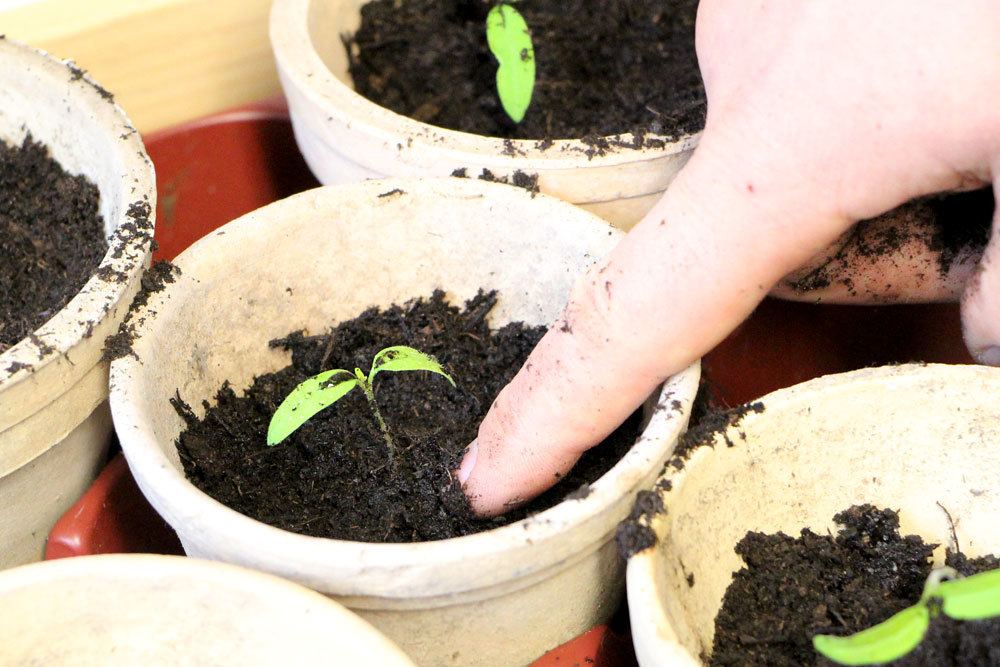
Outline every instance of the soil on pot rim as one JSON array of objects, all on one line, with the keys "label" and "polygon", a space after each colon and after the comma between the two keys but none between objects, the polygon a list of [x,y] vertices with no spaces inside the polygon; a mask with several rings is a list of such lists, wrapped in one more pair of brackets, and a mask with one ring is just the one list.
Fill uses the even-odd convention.
[{"label": "soil on pot rim", "polygon": [[19,147],[0,142],[0,353],[27,337],[64,307],[80,290],[98,268],[108,248],[103,222],[99,210],[100,193],[97,187],[83,176],[69,175],[49,154],[48,149],[28,135]]},{"label": "soil on pot rim", "polygon": [[701,131],[707,103],[695,52],[694,29],[698,0],[519,0],[516,8],[524,16],[531,31],[536,62],[536,81],[531,104],[522,123],[514,124],[503,111],[496,93],[496,62],[486,43],[485,18],[496,0],[374,0],[361,8],[361,28],[345,40],[350,58],[350,72],[358,93],[393,111],[436,126],[488,136],[542,140],[540,148],[554,139],[594,138],[633,132],[637,135],[636,147],[644,145],[646,134],[659,135],[658,143]]},{"label": "soil on pot rim", "polygon": [[[833,517],[842,527],[837,536],[818,535],[805,528],[797,539],[781,533],[770,535],[749,531],[735,549],[747,565],[734,575],[718,615],[710,665],[759,665],[788,666],[833,664],[815,653],[811,641],[815,634],[847,635],[871,627],[918,601],[931,568],[930,556],[936,545],[924,543],[918,536],[900,536],[898,513],[861,504]],[[919,648],[891,664],[901,666],[996,665],[1000,659],[1000,619],[974,622],[956,622],[942,615],[935,619]],[[975,559],[948,552],[947,563],[966,575],[998,567],[997,559],[991,556]]]},{"label": "soil on pot rim", "polygon": [[[188,424],[176,443],[187,476],[198,488],[235,510],[276,527],[308,535],[366,542],[418,542],[471,534],[516,521],[568,498],[586,498],[589,486],[614,465],[633,444],[639,428],[638,414],[585,456],[570,473],[541,497],[496,519],[480,519],[472,515],[466,497],[452,474],[499,390],[513,377],[545,330],[515,322],[491,331],[485,318],[496,303],[496,293],[481,293],[459,308],[448,304],[439,290],[430,297],[381,310],[374,308],[334,326],[328,334],[309,336],[297,331],[271,345],[291,351],[292,365],[256,378],[243,397],[224,385],[202,419],[196,418],[179,395],[173,402]],[[335,368],[367,370],[379,349],[401,343],[435,356],[459,385],[453,389],[442,377],[429,373],[382,373],[376,382],[375,397],[396,443],[396,466],[389,465],[386,446],[361,391],[355,391],[315,416],[279,446],[266,447],[266,431],[273,412],[292,389],[310,376]]]}]

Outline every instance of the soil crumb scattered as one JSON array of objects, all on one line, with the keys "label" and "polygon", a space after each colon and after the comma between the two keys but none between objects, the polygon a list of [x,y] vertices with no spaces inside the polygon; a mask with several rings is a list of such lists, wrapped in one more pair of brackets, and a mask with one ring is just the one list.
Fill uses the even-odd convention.
[{"label": "soil crumb scattered", "polygon": [[722,435],[725,443],[729,448],[736,445],[729,432],[731,428],[736,428],[737,437],[743,437],[738,427],[745,417],[749,414],[759,414],[765,412],[765,405],[758,401],[744,404],[730,409],[704,409],[703,415],[689,429],[681,438],[667,466],[676,469],[681,469],[694,450],[703,446],[714,446],[717,435]]},{"label": "soil crumb scattered", "polygon": [[[642,147],[648,139],[659,143],[702,130],[707,105],[693,42],[697,0],[520,0],[516,5],[531,30],[536,64],[536,80],[532,102],[523,121],[516,125],[504,114],[496,92],[496,61],[486,43],[485,19],[495,0],[375,0],[362,7],[360,29],[344,38],[355,88],[363,96],[395,112],[440,127],[488,136],[540,140],[535,146],[548,149],[552,139],[594,138],[633,132],[635,137],[627,147]],[[592,149],[605,152],[610,145]],[[516,154],[513,144],[505,152]]]},{"label": "soil crumb scattered", "polygon": [[[499,176],[495,174],[487,168],[483,168],[480,174],[477,178],[484,181],[500,183],[517,186],[528,191],[533,195],[540,193],[538,182],[539,178],[537,174],[529,174],[521,170],[515,170],[510,177]],[[466,167],[453,170],[451,177],[462,178],[469,178]]]},{"label": "soil crumb scattered", "polygon": [[[209,495],[237,511],[271,525],[307,535],[370,542],[418,542],[471,534],[522,519],[572,496],[582,498],[581,488],[607,472],[633,444],[639,428],[638,414],[587,455],[554,488],[536,500],[497,519],[479,519],[471,514],[467,499],[452,475],[499,390],[513,377],[545,330],[515,322],[491,331],[486,318],[498,300],[495,293],[480,293],[461,308],[448,304],[442,292],[383,310],[372,308],[318,336],[297,331],[270,344],[292,353],[291,366],[257,377],[242,396],[227,383],[199,419],[178,395],[173,403],[188,424],[176,444],[188,478]],[[315,416],[279,446],[266,447],[266,431],[273,412],[292,389],[307,378],[330,368],[368,369],[375,354],[385,346],[406,344],[436,357],[458,383],[457,389],[431,373],[383,373],[377,377],[375,396],[396,444],[395,466],[389,462],[387,448],[361,391],[353,392]]]},{"label": "soil crumb scattered", "polygon": [[180,274],[180,268],[168,261],[160,260],[155,262],[143,273],[140,288],[136,294],[125,318],[120,325],[118,332],[106,338],[103,354],[105,360],[112,361],[133,354],[133,345],[136,339],[135,327],[138,323],[136,319],[138,311],[146,305],[151,295],[164,289],[168,284],[172,284]]},{"label": "soil crumb scattered", "polygon": [[48,149],[29,134],[18,147],[0,141],[0,353],[26,338],[68,304],[96,271],[108,247],[103,221],[99,209],[100,194],[97,187],[83,176],[70,175],[50,155]]},{"label": "soil crumb scattered", "polygon": [[[817,634],[849,635],[877,624],[918,601],[931,568],[930,556],[936,545],[924,543],[918,536],[900,536],[898,513],[861,504],[834,516],[841,528],[836,536],[820,535],[804,528],[797,539],[781,533],[770,535],[749,531],[735,549],[747,565],[734,575],[717,618],[711,665],[768,665],[773,666],[830,665],[812,648],[812,637]],[[995,620],[961,624],[937,618],[920,648],[893,664],[902,666],[993,665],[1000,654],[1000,627]],[[972,561],[951,555],[949,564],[960,562],[968,574],[996,564],[992,557]]]}]

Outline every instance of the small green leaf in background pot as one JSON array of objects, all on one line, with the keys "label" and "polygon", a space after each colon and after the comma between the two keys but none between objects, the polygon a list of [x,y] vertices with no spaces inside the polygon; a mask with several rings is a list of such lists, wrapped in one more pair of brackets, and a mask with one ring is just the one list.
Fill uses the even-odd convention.
[{"label": "small green leaf in background pot", "polygon": [[535,58],[530,32],[523,16],[510,5],[501,4],[492,8],[487,17],[487,40],[489,48],[499,63],[496,78],[498,95],[505,111],[516,124],[521,122],[531,101],[535,79]]},{"label": "small green leaf in background pot", "polygon": [[432,372],[443,376],[455,387],[455,382],[444,370],[438,361],[429,355],[407,346],[400,345],[386,348],[377,353],[373,360],[371,369],[368,378],[369,386],[373,383],[376,374],[382,371],[390,371],[394,372],[423,370]]},{"label": "small green leaf in background pot", "polygon": [[814,648],[823,656],[841,665],[872,665],[893,661],[912,651],[922,640],[930,623],[930,613],[926,605],[918,604],[899,612],[882,623],[847,637],[820,635],[813,637]]},{"label": "small green leaf in background pot", "polygon": [[285,399],[272,416],[267,435],[267,446],[273,446],[284,440],[314,415],[337,401],[358,385],[358,381],[350,371],[336,369],[316,375],[299,384]]},{"label": "small green leaf in background pot", "polygon": [[956,620],[980,620],[1000,616],[1000,570],[991,570],[972,576],[941,583],[934,594],[942,599],[942,610],[946,616]]}]

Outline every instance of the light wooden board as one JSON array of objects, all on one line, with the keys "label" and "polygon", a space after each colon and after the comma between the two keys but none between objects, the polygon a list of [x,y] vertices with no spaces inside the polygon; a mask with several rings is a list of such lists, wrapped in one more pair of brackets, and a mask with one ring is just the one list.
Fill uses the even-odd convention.
[{"label": "light wooden board", "polygon": [[28,5],[0,12],[0,33],[77,62],[116,97],[141,132],[147,132],[224,109],[269,97],[280,93],[268,37],[267,25],[270,0],[40,0]]}]

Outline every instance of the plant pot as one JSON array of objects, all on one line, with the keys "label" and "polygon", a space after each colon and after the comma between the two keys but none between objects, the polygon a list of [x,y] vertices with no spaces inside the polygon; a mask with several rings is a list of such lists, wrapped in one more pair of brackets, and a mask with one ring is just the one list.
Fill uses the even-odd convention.
[{"label": "plant pot", "polygon": [[[899,510],[902,534],[917,534],[929,542],[952,545],[951,526],[941,503],[955,520],[961,550],[972,558],[1000,550],[1000,525],[995,518],[1000,495],[1000,409],[993,398],[1000,389],[1000,371],[980,366],[901,365],[828,376],[767,395],[762,414],[749,413],[724,434],[735,446],[726,446],[723,435],[716,436],[715,446],[695,449],[681,470],[667,467],[670,490],[663,493],[665,512],[650,519],[658,544],[635,555],[628,563],[627,581],[631,624],[637,655],[642,665],[694,665],[699,654],[711,652],[716,616],[733,573],[743,566],[733,547],[749,531],[795,535],[805,526],[817,533],[837,532],[831,517],[850,506],[862,503]],[[934,555],[939,565],[943,560],[944,545]]]},{"label": "plant pot", "polygon": [[355,32],[360,24],[360,8],[368,0],[275,0],[271,15],[270,36],[299,147],[317,178],[326,185],[391,176],[446,176],[463,167],[474,177],[484,168],[503,178],[518,170],[537,176],[541,191],[583,207],[623,229],[629,229],[648,212],[689,157],[699,135],[689,136],[656,149],[612,148],[607,154],[588,157],[589,147],[579,140],[559,140],[543,151],[536,148],[536,141],[510,141],[439,128],[389,111],[354,92],[341,35]]},{"label": "plant pot", "polygon": [[553,199],[508,186],[452,179],[360,183],[316,189],[264,207],[205,237],[178,258],[179,281],[152,297],[134,349],[138,357],[117,360],[112,367],[112,408],[125,455],[143,493],[178,533],[188,555],[232,562],[278,574],[335,597],[388,635],[420,664],[523,664],[610,617],[622,590],[621,566],[611,542],[615,526],[629,511],[635,491],[651,484],[685,426],[699,377],[697,364],[670,380],[662,391],[681,407],[655,411],[635,447],[580,500],[568,501],[521,522],[472,536],[414,544],[374,544],[308,537],[267,526],[220,505],[184,479],[174,442],[184,423],[168,401],[178,391],[193,407],[212,397],[225,379],[238,388],[249,386],[252,376],[286,366],[288,356],[268,347],[267,342],[299,327],[316,333],[373,305],[388,306],[444,287],[453,302],[472,297],[481,287],[499,290],[499,302],[490,319],[493,326],[516,320],[539,325],[556,320],[576,275],[615,244],[620,234],[593,216]]},{"label": "plant pot", "polygon": [[0,574],[0,602],[6,619],[0,627],[0,662],[6,665],[48,664],[90,666],[238,664],[247,666],[341,664],[413,665],[401,651],[368,624],[329,599],[279,578],[227,565],[178,557],[143,555],[116,555],[74,558],[20,567]]},{"label": "plant pot", "polygon": [[113,426],[107,404],[108,363],[101,361],[104,339],[116,331],[139,287],[141,273],[149,258],[155,202],[154,173],[137,132],[109,94],[73,66],[11,40],[0,38],[0,139],[19,143],[27,132],[48,147],[53,157],[71,174],[84,174],[100,190],[100,210],[109,236],[121,227],[129,231],[114,236],[97,272],[62,310],[27,338],[0,354],[0,569],[41,559],[48,530],[93,480],[102,465]]}]

